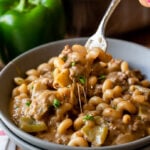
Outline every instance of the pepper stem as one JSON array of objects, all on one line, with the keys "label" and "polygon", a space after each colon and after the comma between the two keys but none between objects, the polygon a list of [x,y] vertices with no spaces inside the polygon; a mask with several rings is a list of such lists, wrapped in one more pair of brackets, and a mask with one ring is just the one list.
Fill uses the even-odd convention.
[{"label": "pepper stem", "polygon": [[41,0],[28,0],[29,3],[35,5],[39,5],[41,2]]},{"label": "pepper stem", "polygon": [[23,11],[26,3],[26,0],[20,0],[19,5],[17,5],[16,10],[20,11],[21,13]]}]

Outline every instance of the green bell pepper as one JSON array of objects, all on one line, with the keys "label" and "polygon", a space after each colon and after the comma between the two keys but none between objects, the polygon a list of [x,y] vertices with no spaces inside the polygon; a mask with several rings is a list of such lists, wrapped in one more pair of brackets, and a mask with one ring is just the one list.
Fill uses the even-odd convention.
[{"label": "green bell pepper", "polygon": [[0,15],[1,15],[9,9],[14,2],[16,0],[0,0]]},{"label": "green bell pepper", "polygon": [[21,117],[19,123],[19,128],[20,128],[26,132],[30,132],[31,133],[35,132],[39,132],[47,130],[47,127],[45,123],[46,122],[34,120],[32,118],[26,117]]},{"label": "green bell pepper", "polygon": [[22,53],[34,47],[45,43],[63,38],[65,33],[65,19],[63,7],[61,1],[62,0],[8,0],[4,1],[0,0],[3,4],[0,8],[3,7],[3,9],[0,14],[0,34],[1,44],[0,50],[1,52],[1,56],[5,64],[11,60]]}]

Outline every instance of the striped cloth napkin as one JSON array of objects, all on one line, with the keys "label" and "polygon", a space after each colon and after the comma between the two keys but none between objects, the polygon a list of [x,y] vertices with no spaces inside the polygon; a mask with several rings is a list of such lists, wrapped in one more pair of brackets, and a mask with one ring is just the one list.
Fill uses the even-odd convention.
[{"label": "striped cloth napkin", "polygon": [[9,138],[5,133],[1,127],[1,124],[0,126],[0,150],[16,150],[16,146]]}]

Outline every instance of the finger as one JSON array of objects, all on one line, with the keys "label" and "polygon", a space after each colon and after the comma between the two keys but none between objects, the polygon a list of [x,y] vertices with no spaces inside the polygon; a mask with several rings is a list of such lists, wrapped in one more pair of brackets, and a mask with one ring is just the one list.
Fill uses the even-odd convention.
[{"label": "finger", "polygon": [[139,0],[140,3],[145,7],[150,7],[150,0]]}]

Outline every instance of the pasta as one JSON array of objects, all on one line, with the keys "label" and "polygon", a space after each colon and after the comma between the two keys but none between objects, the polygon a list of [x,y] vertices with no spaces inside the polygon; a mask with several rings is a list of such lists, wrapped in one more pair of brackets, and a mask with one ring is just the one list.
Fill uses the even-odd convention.
[{"label": "pasta", "polygon": [[122,118],[122,122],[126,124],[129,124],[131,120],[131,116],[127,114],[125,114]]},{"label": "pasta", "polygon": [[72,46],[66,45],[59,55],[54,57],[34,68],[27,70],[24,77],[14,77],[15,88],[12,91],[10,106],[10,111],[12,119],[19,128],[39,138],[59,144],[81,147],[97,147],[106,146],[125,143],[148,136],[150,133],[150,116],[149,118],[150,110],[150,81],[146,80],[140,71],[131,69],[127,61],[112,58],[112,56],[98,48],[88,49],[81,45],[76,44]]},{"label": "pasta", "polygon": [[62,134],[66,133],[68,128],[72,126],[72,120],[68,118],[64,120],[60,123],[60,124],[57,129],[57,132],[60,134]]},{"label": "pasta", "polygon": [[87,147],[88,145],[88,143],[84,138],[80,137],[76,137],[78,138],[71,139],[69,143],[68,142],[68,146],[76,146]]}]

